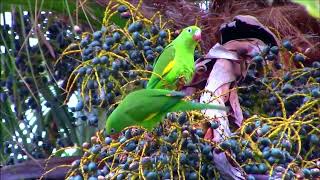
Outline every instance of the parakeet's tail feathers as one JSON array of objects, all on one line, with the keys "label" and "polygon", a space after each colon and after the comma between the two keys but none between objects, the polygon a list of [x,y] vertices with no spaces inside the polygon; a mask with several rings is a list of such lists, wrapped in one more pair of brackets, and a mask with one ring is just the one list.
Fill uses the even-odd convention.
[{"label": "parakeet's tail feathers", "polygon": [[158,79],[154,79],[153,81],[148,80],[150,81],[147,83],[146,89],[154,89],[159,81],[160,81],[160,78],[156,78]]},{"label": "parakeet's tail feathers", "polygon": [[180,99],[181,99],[187,96],[186,95],[184,92],[180,91],[176,91],[164,89],[152,89],[153,91],[153,93],[148,95],[150,97],[177,97]]},{"label": "parakeet's tail feathers", "polygon": [[205,104],[193,102],[184,101],[182,100],[169,110],[170,112],[187,111],[195,110],[212,109],[228,111],[228,108],[223,106],[209,104]]}]

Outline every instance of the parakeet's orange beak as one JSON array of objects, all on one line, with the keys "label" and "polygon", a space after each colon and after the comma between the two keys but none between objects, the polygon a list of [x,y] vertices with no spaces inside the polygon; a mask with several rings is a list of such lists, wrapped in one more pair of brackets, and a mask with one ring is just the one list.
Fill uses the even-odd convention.
[{"label": "parakeet's orange beak", "polygon": [[115,140],[118,139],[119,135],[120,137],[120,133],[118,133],[110,135],[111,138]]},{"label": "parakeet's orange beak", "polygon": [[193,36],[193,40],[198,41],[202,40],[201,39],[201,31],[199,30],[197,30]]}]

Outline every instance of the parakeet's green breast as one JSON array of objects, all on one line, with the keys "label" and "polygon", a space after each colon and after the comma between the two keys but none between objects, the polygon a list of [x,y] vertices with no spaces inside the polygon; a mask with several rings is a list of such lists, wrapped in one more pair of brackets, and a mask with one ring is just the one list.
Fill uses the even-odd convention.
[{"label": "parakeet's green breast", "polygon": [[189,101],[185,101],[182,99],[186,96],[182,92],[166,90],[164,89],[142,89],[128,94],[118,106],[111,114],[108,118],[106,124],[106,133],[110,135],[115,134],[121,132],[125,128],[131,126],[141,126],[145,128],[150,131],[156,126],[158,125],[160,121],[164,119],[165,115],[169,112],[188,111],[192,110],[213,109],[226,109],[223,107],[213,105],[197,103]]},{"label": "parakeet's green breast", "polygon": [[153,73],[148,83],[147,88],[150,89],[155,88],[176,89],[176,83],[179,78],[182,77],[186,80],[187,84],[191,79],[195,70],[194,63],[194,53],[196,46],[198,42],[201,38],[201,31],[199,27],[195,26],[191,26],[182,30],[179,36],[171,43],[167,46],[158,58],[156,63],[154,69]]}]

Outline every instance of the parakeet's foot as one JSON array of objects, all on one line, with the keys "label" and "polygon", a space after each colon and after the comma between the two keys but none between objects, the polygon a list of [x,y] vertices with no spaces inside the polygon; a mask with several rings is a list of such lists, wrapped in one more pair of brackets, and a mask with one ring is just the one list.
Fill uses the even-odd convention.
[{"label": "parakeet's foot", "polygon": [[185,86],[186,82],[186,80],[184,76],[180,76],[177,81],[176,86],[177,86],[177,90],[179,91]]}]

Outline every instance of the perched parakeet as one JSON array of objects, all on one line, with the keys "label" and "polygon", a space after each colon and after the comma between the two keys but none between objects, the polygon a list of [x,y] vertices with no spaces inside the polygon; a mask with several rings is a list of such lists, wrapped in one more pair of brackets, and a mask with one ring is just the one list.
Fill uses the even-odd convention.
[{"label": "perched parakeet", "polygon": [[189,111],[194,110],[211,109],[215,109],[226,110],[226,108],[221,106],[207,104],[203,104],[184,100],[185,94],[181,92],[167,90],[161,89],[140,89],[142,90],[135,91],[127,95],[122,101],[110,115],[107,119],[106,124],[106,132],[108,135],[117,134],[125,128],[131,126],[141,126],[151,131],[165,116],[168,112]]},{"label": "perched parakeet", "polygon": [[191,81],[193,75],[195,70],[194,59],[194,53],[196,46],[201,38],[201,29],[196,26],[191,26],[182,30],[178,37],[169,44],[162,52],[155,63],[154,69],[150,79],[147,85],[147,89],[167,89],[176,90],[180,87],[187,83]]}]

